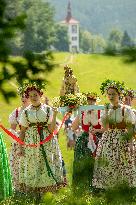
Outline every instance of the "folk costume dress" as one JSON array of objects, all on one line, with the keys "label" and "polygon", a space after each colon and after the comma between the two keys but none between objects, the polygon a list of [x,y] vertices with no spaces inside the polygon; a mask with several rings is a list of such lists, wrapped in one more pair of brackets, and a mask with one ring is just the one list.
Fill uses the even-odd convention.
[{"label": "folk costume dress", "polygon": [[[17,142],[13,142],[12,145],[10,153],[10,164],[12,177],[14,190],[17,191],[18,191],[20,186],[19,183],[19,166],[20,156],[18,155],[20,151],[20,148],[18,143]],[[14,110],[13,111],[9,116],[9,123],[11,124],[15,124],[13,125],[19,126],[19,130],[21,127],[19,124],[19,120],[22,113],[24,109],[23,107],[19,107]],[[17,131],[16,131],[12,129],[9,130],[13,133],[13,134],[18,135]]]},{"label": "folk costume dress", "polygon": [[11,177],[9,165],[8,160],[6,149],[5,145],[3,141],[3,136],[1,132],[0,133],[0,201],[1,201],[12,195],[12,186]]},{"label": "folk costume dress", "polygon": [[[28,146],[24,148],[24,155],[20,161],[19,181],[22,185],[21,187],[23,192],[30,192],[37,189],[37,192],[42,193],[49,191],[55,192],[59,187],[64,185],[62,158],[57,139],[56,136],[49,141],[42,145],[38,145],[37,147],[28,147]],[[27,144],[38,144],[45,139],[50,133],[47,126],[51,123],[52,119],[52,113],[53,115],[52,108],[42,103],[37,109],[31,105],[26,108],[22,113],[20,121],[20,125],[26,127],[25,137],[24,142]]]},{"label": "folk costume dress", "polygon": [[[106,114],[104,114],[101,120],[103,124],[108,120],[109,124],[109,129],[103,133],[102,138],[99,142],[96,155],[95,162],[93,180],[93,187],[95,188],[104,189],[115,186],[118,183],[122,183],[123,181],[127,182],[130,187],[136,187],[136,171],[134,155],[133,149],[134,145],[133,146],[134,141],[130,139],[128,139],[127,126],[135,123],[135,117],[130,107],[123,105],[118,106],[120,107],[115,108],[111,106],[108,112],[108,118],[107,118]],[[132,143],[130,146],[130,140],[132,141]]]},{"label": "folk costume dress", "polygon": [[[100,116],[100,111],[93,111],[89,112],[82,112],[80,118],[82,126],[83,133],[77,138],[74,151],[73,173],[73,185],[80,185],[80,182],[85,188],[89,188],[90,184],[91,186],[93,171],[93,166],[94,162],[95,150],[92,152],[89,146],[89,131],[90,127],[93,128],[100,129],[101,127],[100,122],[99,124]],[[93,142],[95,145],[95,149],[97,146],[97,141],[98,139],[96,135],[93,135]],[[90,171],[91,169],[91,173]]]}]

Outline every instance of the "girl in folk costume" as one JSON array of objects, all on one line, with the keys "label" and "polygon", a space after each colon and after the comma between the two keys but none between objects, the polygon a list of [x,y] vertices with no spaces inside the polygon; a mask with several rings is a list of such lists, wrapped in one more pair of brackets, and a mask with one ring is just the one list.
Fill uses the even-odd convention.
[{"label": "girl in folk costume", "polygon": [[6,147],[3,141],[3,136],[1,132],[0,133],[0,201],[1,201],[12,195],[12,188],[11,177],[9,165],[8,160],[7,154]]},{"label": "girl in folk costume", "polygon": [[135,117],[133,112],[130,107],[120,104],[119,98],[123,91],[124,84],[117,81],[106,80],[106,81],[102,83],[101,88],[102,93],[106,92],[109,100],[111,104],[106,106],[105,112],[101,119],[101,121],[105,129],[105,131],[102,136],[102,138],[99,142],[96,155],[95,162],[93,180],[93,188],[105,189],[117,185],[117,181],[120,185],[123,181],[127,182],[130,187],[136,187],[136,169],[134,161],[133,142],[132,138],[133,134],[133,125],[135,122]]},{"label": "girl in folk costume", "polygon": [[[73,130],[74,130],[78,129],[79,123],[80,125],[81,123],[83,132],[82,135],[77,138],[74,153],[73,173],[73,183],[74,185],[78,185],[81,183],[85,188],[89,188],[89,186],[91,183],[92,179],[93,167],[93,163],[97,146],[98,137],[100,137],[102,132],[101,127],[99,123],[101,113],[100,111],[92,110],[93,111],[88,111],[82,112],[80,116],[77,116],[72,125]],[[94,105],[96,102],[97,98],[97,94],[95,93],[88,93],[87,95],[87,99],[88,105]],[[90,173],[90,168],[92,171],[92,173]]]},{"label": "girl in folk costume", "polygon": [[[21,107],[18,107],[15,109],[13,111],[9,116],[9,122],[11,126],[10,131],[14,134],[15,134],[19,133],[19,129],[21,129],[21,126],[19,124],[20,117],[23,111],[30,103],[29,99],[27,97],[24,93],[24,87],[26,85],[23,85],[23,86],[18,88],[18,94],[20,95],[21,99]],[[18,155],[19,151],[19,144],[14,142],[13,144],[12,142],[12,146],[10,154],[10,161],[12,177],[13,182],[13,186],[16,192],[17,191],[19,190],[19,162],[20,156]]]},{"label": "girl in folk costume", "polygon": [[57,111],[49,106],[45,104],[41,104],[41,97],[43,93],[41,87],[35,83],[27,86],[25,93],[31,101],[31,105],[26,108],[23,112],[20,119],[21,130],[20,133],[20,138],[27,144],[39,144],[35,147],[31,147],[27,146],[26,147],[20,146],[20,150],[22,158],[20,165],[19,176],[19,181],[21,184],[20,190],[26,193],[41,194],[49,191],[54,192],[59,188],[65,185],[65,181],[63,175],[62,158],[57,139],[57,137],[52,138],[51,140],[45,143],[40,145],[39,143],[44,140],[54,131],[56,124],[56,119]]}]

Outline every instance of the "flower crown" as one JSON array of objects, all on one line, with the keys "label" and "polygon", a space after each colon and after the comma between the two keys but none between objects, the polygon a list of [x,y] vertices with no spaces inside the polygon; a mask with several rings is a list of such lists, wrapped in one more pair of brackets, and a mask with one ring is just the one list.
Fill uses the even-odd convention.
[{"label": "flower crown", "polygon": [[106,91],[110,88],[114,88],[117,89],[118,93],[120,94],[124,94],[125,88],[124,82],[121,82],[113,80],[108,79],[106,80],[102,83],[100,88],[102,95],[106,92],[108,92]]},{"label": "flower crown", "polygon": [[24,94],[26,94],[24,93],[28,90],[32,90],[35,89],[41,92],[44,92],[42,91],[46,89],[45,88],[46,84],[41,82],[42,81],[31,81],[29,82],[25,82],[22,84],[23,85],[19,87],[17,91],[20,96]]},{"label": "flower crown", "polygon": [[134,98],[136,93],[136,91],[132,89],[126,89],[124,95],[125,96],[131,96],[129,97]]},{"label": "flower crown", "polygon": [[25,93],[25,85],[23,84],[22,86],[18,87],[17,92],[18,95],[23,96]]},{"label": "flower crown", "polygon": [[100,99],[97,93],[95,92],[86,92],[88,93],[83,93],[86,97],[91,99],[98,100]]}]

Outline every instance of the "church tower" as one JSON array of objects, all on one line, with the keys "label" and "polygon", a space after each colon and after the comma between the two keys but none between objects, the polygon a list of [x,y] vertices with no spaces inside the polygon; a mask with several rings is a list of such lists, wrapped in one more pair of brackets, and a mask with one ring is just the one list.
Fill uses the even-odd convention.
[{"label": "church tower", "polygon": [[65,20],[64,20],[60,22],[62,25],[66,25],[68,28],[69,46],[69,51],[72,52],[79,52],[79,21],[78,21],[72,17],[71,5],[71,1],[69,0],[67,8],[67,14]]}]

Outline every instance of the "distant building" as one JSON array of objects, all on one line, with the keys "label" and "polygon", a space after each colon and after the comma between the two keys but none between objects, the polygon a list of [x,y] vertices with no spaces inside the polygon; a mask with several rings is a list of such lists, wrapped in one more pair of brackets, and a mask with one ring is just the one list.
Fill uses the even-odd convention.
[{"label": "distant building", "polygon": [[71,7],[71,3],[69,0],[67,10],[67,15],[65,19],[66,20],[64,20],[60,22],[63,26],[64,25],[68,26],[68,30],[69,42],[69,51],[72,52],[79,52],[79,21],[78,21],[72,17]]}]

